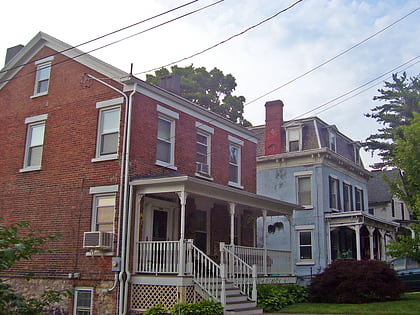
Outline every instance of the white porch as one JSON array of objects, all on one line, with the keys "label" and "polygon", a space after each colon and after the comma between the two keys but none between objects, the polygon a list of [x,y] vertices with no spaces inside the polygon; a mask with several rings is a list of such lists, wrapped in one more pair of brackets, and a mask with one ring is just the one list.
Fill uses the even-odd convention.
[{"label": "white porch", "polygon": [[256,302],[256,285],[259,279],[267,279],[274,276],[286,283],[294,279],[291,251],[268,250],[264,241],[264,248],[256,248],[256,217],[261,216],[265,218],[270,215],[285,215],[291,218],[292,211],[296,205],[261,196],[241,190],[186,176],[171,177],[140,179],[131,182],[135,196],[136,203],[135,214],[132,277],[135,284],[141,286],[142,278],[153,275],[160,277],[176,277],[191,280],[196,292],[205,297],[221,302],[225,309],[229,309],[229,301],[226,294],[227,286],[233,284],[246,298],[247,302]]}]

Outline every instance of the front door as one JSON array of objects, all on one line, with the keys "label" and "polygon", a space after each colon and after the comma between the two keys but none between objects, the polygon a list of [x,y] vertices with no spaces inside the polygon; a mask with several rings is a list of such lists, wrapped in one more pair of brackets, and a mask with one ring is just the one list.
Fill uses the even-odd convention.
[{"label": "front door", "polygon": [[168,211],[165,210],[155,209],[153,211],[152,233],[152,241],[164,241],[168,240]]},{"label": "front door", "polygon": [[170,202],[149,198],[145,198],[144,209],[144,219],[142,229],[143,231],[142,236],[142,240],[149,241],[160,241],[177,240],[178,226],[178,214],[177,205]]}]

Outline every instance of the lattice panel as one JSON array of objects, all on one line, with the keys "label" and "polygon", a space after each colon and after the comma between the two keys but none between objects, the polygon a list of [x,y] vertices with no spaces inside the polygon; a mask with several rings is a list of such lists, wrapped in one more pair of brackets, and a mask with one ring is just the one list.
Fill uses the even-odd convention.
[{"label": "lattice panel", "polygon": [[194,290],[194,286],[183,287],[181,288],[176,286],[158,285],[149,285],[133,284],[131,290],[131,309],[143,311],[160,304],[168,309],[172,307],[178,303],[178,292],[184,292],[186,302],[192,302],[197,301],[198,297]]}]

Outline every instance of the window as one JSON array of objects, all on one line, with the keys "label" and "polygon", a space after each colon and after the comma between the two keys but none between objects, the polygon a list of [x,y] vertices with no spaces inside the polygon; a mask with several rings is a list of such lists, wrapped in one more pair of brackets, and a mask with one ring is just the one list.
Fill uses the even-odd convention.
[{"label": "window", "polygon": [[240,155],[241,151],[239,146],[234,144],[230,144],[229,147],[229,184],[240,184],[240,161],[241,157]]},{"label": "window", "polygon": [[210,173],[210,135],[207,134],[202,132],[197,132],[196,153],[196,171],[198,174],[202,174],[209,175]]},{"label": "window", "polygon": [[332,151],[336,152],[336,134],[334,132],[330,131],[329,134],[329,147]]},{"label": "window", "polygon": [[195,229],[194,242],[197,247],[205,253],[207,252],[207,212],[205,211],[198,210],[196,211],[195,212]]},{"label": "window", "polygon": [[338,210],[341,209],[340,201],[339,184],[339,180],[330,176],[329,179],[329,188],[330,192],[329,196],[330,202],[330,208]]},{"label": "window", "polygon": [[352,190],[352,186],[346,183],[343,183],[343,195],[344,211],[351,211],[353,210],[352,203],[353,205]]},{"label": "window", "polygon": [[299,260],[312,260],[313,256],[312,255],[312,231],[299,231]]},{"label": "window", "polygon": [[286,150],[289,152],[297,151],[301,151],[301,128],[299,127],[293,127],[295,128],[290,128],[286,129],[286,135],[287,139],[286,146]]},{"label": "window", "polygon": [[157,161],[163,162],[164,166],[169,165],[173,165],[174,159],[174,125],[174,121],[161,116],[159,116],[158,121],[158,134],[157,139],[158,137],[157,146]]},{"label": "window", "polygon": [[353,146],[354,150],[354,159],[356,160],[354,160],[356,164],[360,165],[361,164],[360,153],[360,146],[358,144],[354,144]]},{"label": "window", "polygon": [[77,315],[89,315],[93,314],[92,310],[93,288],[76,288],[74,298],[75,296],[74,307],[74,314]]},{"label": "window", "polygon": [[96,157],[92,160],[93,162],[112,159],[116,159],[118,156],[120,124],[120,117],[121,109],[119,105],[123,103],[123,97],[102,101],[97,103],[96,106],[99,110],[98,132],[97,141]]},{"label": "window", "polygon": [[47,115],[40,115],[25,119],[25,123],[27,124],[27,132],[25,152],[24,163],[22,171],[35,170],[40,170],[41,166],[44,142],[45,126],[45,122],[47,118]]},{"label": "window", "polygon": [[49,57],[38,61],[35,63],[37,67],[36,74],[34,92],[34,97],[48,94],[49,82],[50,82],[51,66],[53,58],[54,57]]},{"label": "window", "polygon": [[364,210],[364,201],[363,190],[360,189],[356,187],[355,190],[355,209],[358,210]]},{"label": "window", "polygon": [[404,203],[402,203],[400,204],[401,214],[401,219],[404,220],[405,220],[404,207]]},{"label": "window", "polygon": [[94,231],[113,232],[114,230],[114,224],[115,206],[116,200],[115,194],[111,194],[107,195],[94,195],[94,206],[92,230]]},{"label": "window", "polygon": [[118,152],[119,131],[120,123],[120,108],[111,108],[113,109],[102,110],[100,113],[100,138],[99,155],[101,156],[113,154],[117,154]]},{"label": "window", "polygon": [[311,185],[311,176],[298,176],[297,179],[297,200],[298,204],[299,204],[306,207],[312,207]]},{"label": "window", "polygon": [[394,217],[395,217],[395,202],[392,198],[391,203],[391,216]]}]

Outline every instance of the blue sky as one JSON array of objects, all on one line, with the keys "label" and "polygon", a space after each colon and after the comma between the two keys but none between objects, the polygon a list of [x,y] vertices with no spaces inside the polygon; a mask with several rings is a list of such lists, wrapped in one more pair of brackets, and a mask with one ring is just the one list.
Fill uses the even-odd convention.
[{"label": "blue sky", "polygon": [[[317,107],[327,103],[420,55],[420,9],[369,40],[300,79],[296,78],[382,30],[420,6],[418,0],[384,0],[380,1],[342,0],[304,0],[285,12],[265,23],[199,56],[183,61],[180,65],[204,66],[209,70],[215,67],[236,77],[237,83],[236,95],[244,95],[248,102],[261,97],[245,106],[245,117],[255,125],[264,124],[264,105],[266,101],[280,99],[284,102],[285,119],[292,119]],[[293,4],[296,0],[226,0],[207,9],[93,53],[97,57],[129,73],[131,62],[135,73],[152,69],[193,54],[228,38],[269,17]],[[118,2],[73,0],[59,6],[56,1],[33,1],[23,0],[18,2],[8,1],[2,4],[0,44],[0,60],[4,60],[6,49],[17,44],[26,44],[40,30],[67,43],[75,45],[139,21],[177,6],[188,1],[165,0],[145,1],[128,0]],[[334,124],[351,139],[362,141],[380,127],[373,119],[362,116],[379,103],[372,100],[388,75],[368,84],[369,89],[355,97],[353,92],[347,95],[350,99],[339,104],[343,97],[319,109],[322,110],[332,106],[329,110],[311,112],[303,116],[318,116],[329,124]],[[79,48],[86,51],[136,33],[172,18],[217,1],[201,0],[180,10],[85,46]],[[394,71],[405,69],[411,77],[420,74],[420,57],[405,66]],[[374,162],[369,153],[364,153],[363,158],[366,165]],[[260,97],[275,89],[273,93]]]}]

